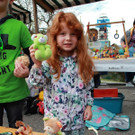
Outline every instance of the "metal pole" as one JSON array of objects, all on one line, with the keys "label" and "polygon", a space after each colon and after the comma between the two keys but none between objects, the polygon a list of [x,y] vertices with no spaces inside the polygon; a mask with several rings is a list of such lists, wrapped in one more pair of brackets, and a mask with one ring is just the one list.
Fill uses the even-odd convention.
[{"label": "metal pole", "polygon": [[33,4],[34,16],[35,29],[35,33],[38,33],[38,24],[37,11],[36,1],[34,0],[33,0]]}]

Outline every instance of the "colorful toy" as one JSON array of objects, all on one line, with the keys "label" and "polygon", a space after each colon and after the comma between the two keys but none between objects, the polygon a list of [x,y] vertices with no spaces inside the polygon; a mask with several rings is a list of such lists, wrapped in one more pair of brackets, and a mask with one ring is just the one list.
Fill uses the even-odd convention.
[{"label": "colorful toy", "polygon": [[119,49],[119,53],[118,58],[125,58],[127,57],[123,54],[125,54],[123,48],[121,49]]},{"label": "colorful toy", "polygon": [[33,48],[36,49],[37,49],[35,53],[35,58],[40,61],[46,60],[50,58],[52,54],[52,52],[50,48],[50,45],[47,44],[47,36],[42,34],[33,34],[32,37],[31,37],[34,42],[34,44]]},{"label": "colorful toy", "polygon": [[38,100],[39,99],[41,101],[43,101],[44,97],[43,94],[43,90],[39,92]]},{"label": "colorful toy", "polygon": [[132,57],[135,55],[135,48],[134,47],[130,47],[129,50],[129,56]]},{"label": "colorful toy", "polygon": [[39,113],[43,115],[44,113],[44,102],[43,101],[39,101],[37,104],[37,105],[39,108]]},{"label": "colorful toy", "polygon": [[30,63],[29,58],[25,53],[24,56],[20,56],[16,58],[15,63],[15,64],[18,63],[22,63],[26,66],[28,67]]},{"label": "colorful toy", "polygon": [[92,29],[89,30],[89,36],[90,42],[97,41],[98,37],[98,33],[97,29],[92,28]]},{"label": "colorful toy", "polygon": [[45,117],[43,118],[44,122],[44,129],[45,131],[44,135],[65,135],[65,133],[61,131],[62,125],[60,121],[59,122],[57,118],[51,118]]},{"label": "colorful toy", "polygon": [[16,121],[16,125],[15,123],[16,127],[20,127],[16,130],[15,134],[17,135],[21,134],[22,135],[27,135],[31,134],[32,135],[32,129],[29,125],[25,126],[25,124],[21,121]]},{"label": "colorful toy", "polygon": [[126,45],[123,46],[125,58],[128,57],[129,57],[129,53],[128,48]]},{"label": "colorful toy", "polygon": [[124,55],[124,50],[123,49],[119,49],[119,55]]},{"label": "colorful toy", "polygon": [[11,132],[2,132],[4,133],[0,133],[0,135],[13,135],[13,133]]}]

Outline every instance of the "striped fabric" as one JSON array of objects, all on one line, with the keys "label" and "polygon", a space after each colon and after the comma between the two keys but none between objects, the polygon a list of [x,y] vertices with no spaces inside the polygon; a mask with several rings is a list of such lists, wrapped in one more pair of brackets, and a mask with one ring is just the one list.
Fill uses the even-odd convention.
[{"label": "striped fabric", "polygon": [[62,9],[63,8],[70,7],[78,5],[90,3],[95,2],[102,1],[100,0],[35,0],[36,3],[40,6],[47,11],[53,12],[55,10]]},{"label": "striped fabric", "polygon": [[14,3],[13,2],[12,8],[12,12],[13,16],[19,20],[23,21],[26,25],[27,24],[31,22],[31,12],[30,12],[27,10],[21,7]]},{"label": "striped fabric", "polygon": [[[36,3],[37,4],[41,7],[46,11],[53,12],[55,10],[61,9],[63,8],[75,6],[79,5],[84,4],[95,2],[101,1],[103,0],[34,0]],[[17,17],[17,19],[22,21],[26,24],[30,23],[31,21],[31,12],[30,12],[27,10],[21,7],[14,3],[13,2],[12,9],[12,13],[16,19]]]}]

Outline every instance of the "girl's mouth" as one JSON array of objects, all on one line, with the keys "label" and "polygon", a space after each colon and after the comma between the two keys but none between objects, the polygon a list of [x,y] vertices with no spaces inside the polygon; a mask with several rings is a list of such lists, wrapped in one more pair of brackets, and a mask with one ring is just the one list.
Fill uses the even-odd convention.
[{"label": "girl's mouth", "polygon": [[71,47],[73,45],[71,44],[64,44],[65,47]]}]

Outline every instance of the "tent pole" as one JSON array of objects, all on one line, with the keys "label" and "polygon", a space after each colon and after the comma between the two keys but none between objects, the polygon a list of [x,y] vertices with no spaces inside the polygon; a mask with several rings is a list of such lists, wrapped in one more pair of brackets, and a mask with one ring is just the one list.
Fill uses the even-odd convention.
[{"label": "tent pole", "polygon": [[37,8],[35,0],[33,0],[33,4],[34,16],[35,29],[35,33],[38,33],[38,23],[37,12]]}]

